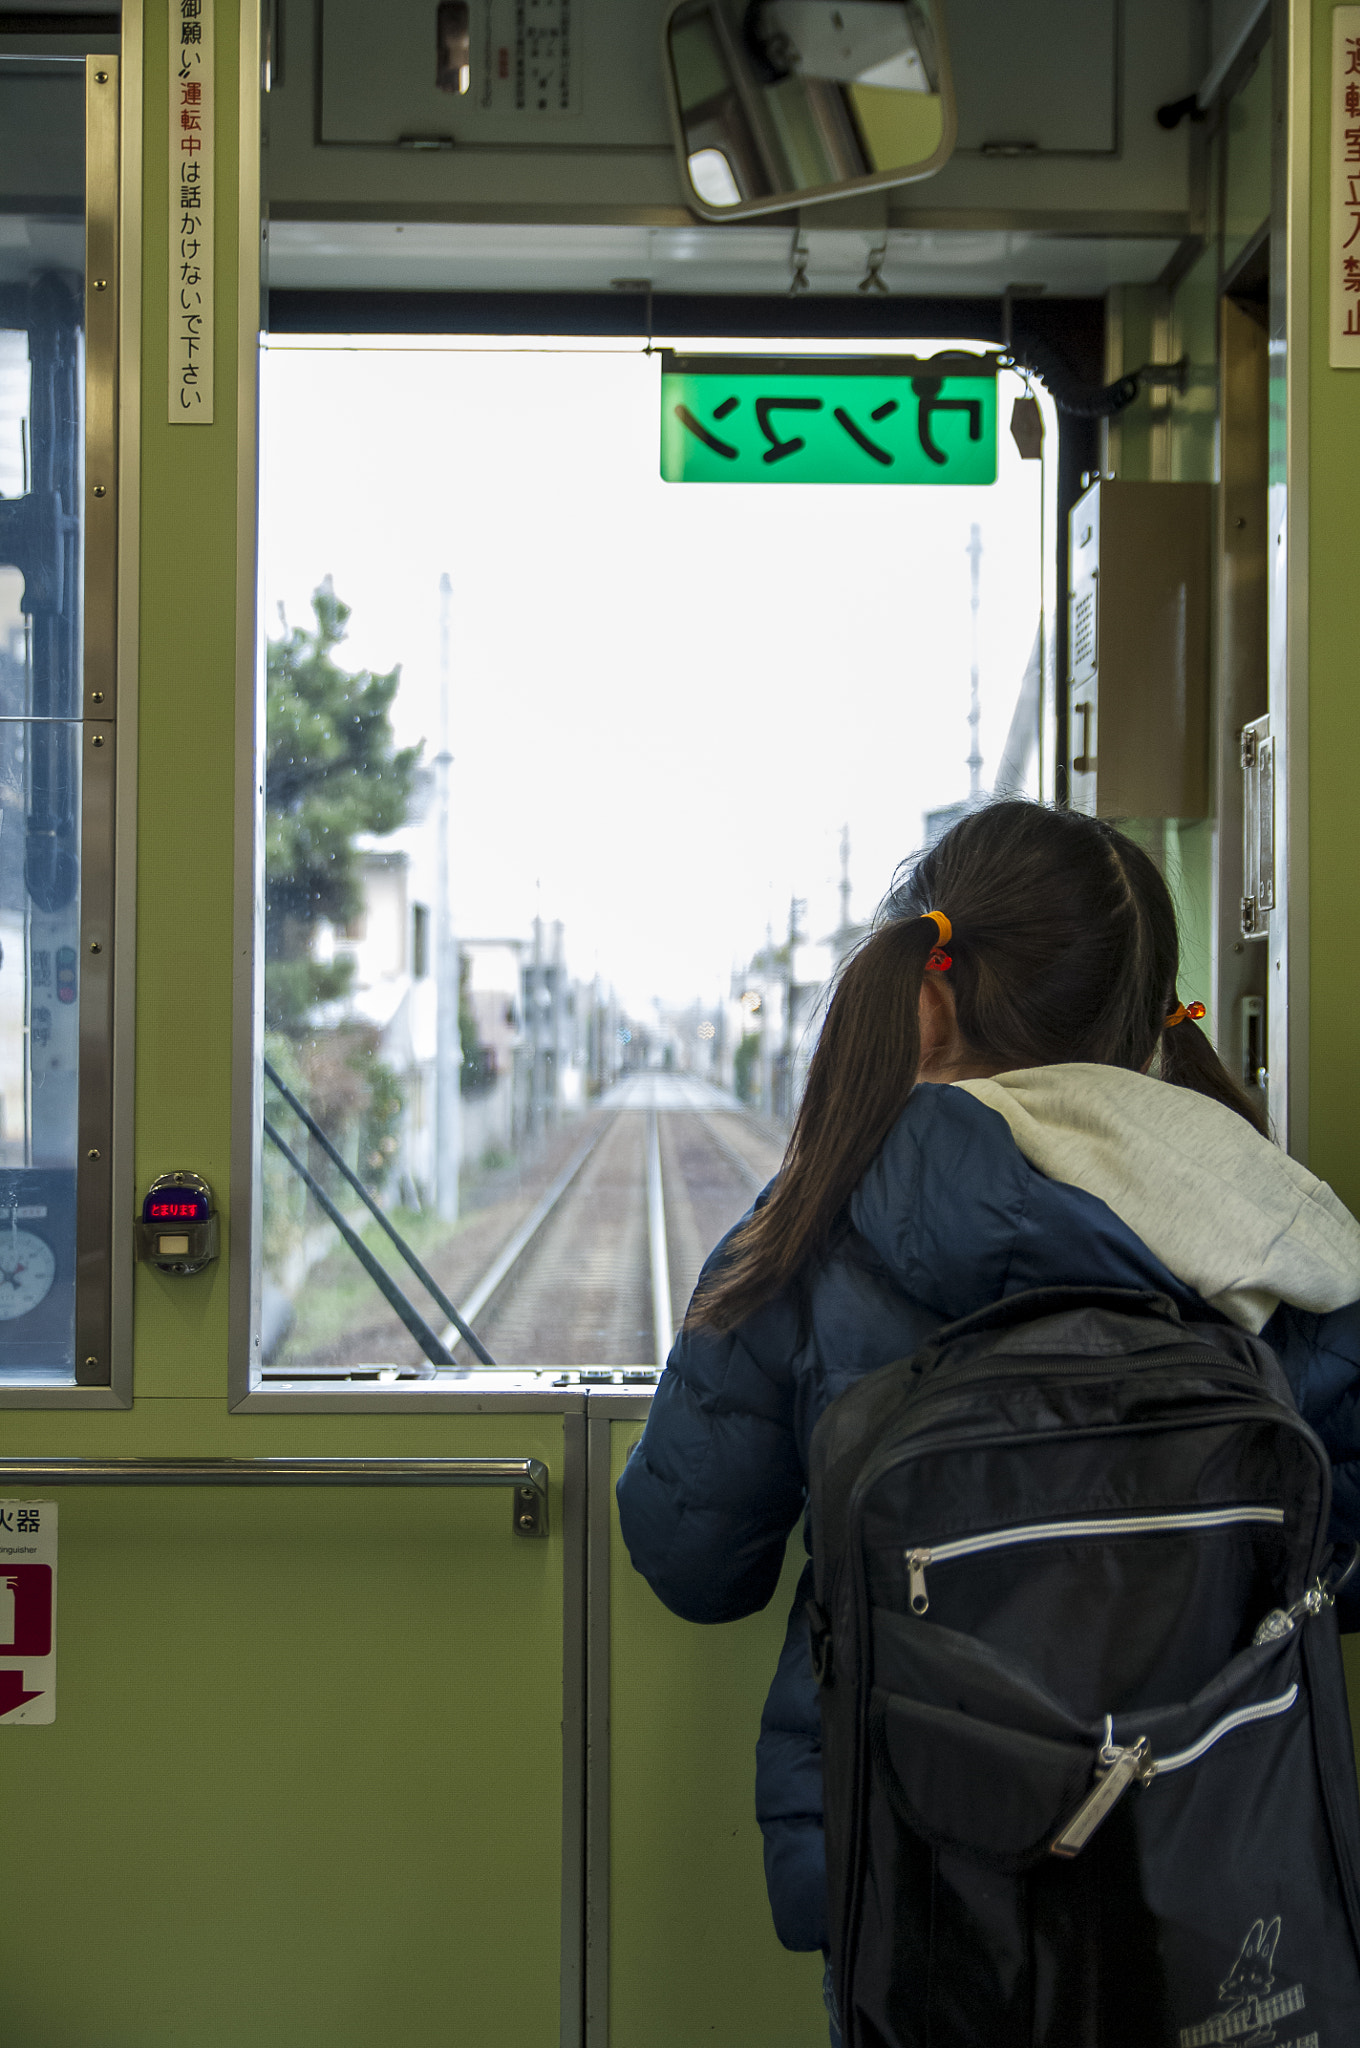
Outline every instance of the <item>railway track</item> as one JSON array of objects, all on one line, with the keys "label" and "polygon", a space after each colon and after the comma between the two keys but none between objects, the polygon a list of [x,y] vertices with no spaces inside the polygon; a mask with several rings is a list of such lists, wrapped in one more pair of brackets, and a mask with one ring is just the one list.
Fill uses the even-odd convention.
[{"label": "railway track", "polygon": [[[780,1142],[717,1090],[685,1076],[645,1074],[622,1082],[581,1124],[579,1140],[526,1211],[497,1238],[490,1220],[450,1240],[445,1258],[430,1254],[430,1269],[500,1366],[639,1368],[663,1364],[705,1258],[779,1167]],[[351,1329],[304,1359],[294,1353],[269,1371],[271,1378],[416,1367],[421,1356],[412,1338],[377,1299]],[[458,1372],[474,1363],[453,1326],[437,1316],[435,1324]]]},{"label": "railway track", "polygon": [[[501,1365],[636,1366],[663,1364],[705,1258],[719,1238],[738,1220],[778,1165],[778,1148],[739,1113],[710,1107],[701,1095],[690,1108],[658,1078],[652,1087],[634,1087],[609,1111],[541,1203],[460,1308]],[[441,1334],[452,1350],[457,1338],[451,1327]]]}]

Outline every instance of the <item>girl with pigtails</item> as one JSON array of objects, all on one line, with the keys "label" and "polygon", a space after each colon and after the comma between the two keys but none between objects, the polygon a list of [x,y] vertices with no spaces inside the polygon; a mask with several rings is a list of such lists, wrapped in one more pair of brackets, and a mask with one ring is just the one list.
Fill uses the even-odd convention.
[{"label": "girl with pigtails", "polygon": [[[618,1485],[621,1527],[633,1561],[669,1609],[696,1622],[724,1622],[763,1608],[778,1586],[788,1538],[806,1505],[809,1437],[826,1406],[864,1374],[913,1354],[941,1327],[1026,1289],[1103,1286],[1165,1294],[1187,1320],[1220,1318],[1265,1338],[1334,1465],[1333,1538],[1360,1540],[1360,1228],[1329,1189],[1278,1148],[1178,993],[1179,949],[1174,905],[1156,865],[1128,838],[1098,818],[1005,800],[967,816],[897,878],[867,938],[839,973],[780,1174],[710,1257],[658,1388],[645,1433]],[[809,1660],[805,1571],[762,1720],[755,1793],[775,1928],[788,1948],[811,1951],[828,1945],[817,1694]]]}]

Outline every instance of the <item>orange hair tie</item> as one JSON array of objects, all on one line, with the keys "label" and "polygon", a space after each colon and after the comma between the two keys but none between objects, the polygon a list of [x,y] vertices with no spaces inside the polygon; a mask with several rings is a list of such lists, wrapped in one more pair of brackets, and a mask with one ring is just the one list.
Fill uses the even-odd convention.
[{"label": "orange hair tie", "polygon": [[939,936],[939,948],[948,947],[952,936],[952,924],[947,915],[936,910],[932,910],[922,914],[923,920],[928,919],[935,922]]},{"label": "orange hair tie", "polygon": [[1194,1002],[1189,1005],[1178,1004],[1176,1009],[1164,1019],[1164,1028],[1171,1029],[1187,1020],[1199,1021],[1207,1014],[1205,1004]]}]

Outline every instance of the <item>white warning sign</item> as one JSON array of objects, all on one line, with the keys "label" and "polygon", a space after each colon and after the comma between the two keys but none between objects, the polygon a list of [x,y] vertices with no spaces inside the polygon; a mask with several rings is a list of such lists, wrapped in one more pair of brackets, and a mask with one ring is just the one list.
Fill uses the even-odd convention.
[{"label": "white warning sign", "polygon": [[49,1724],[55,1720],[57,1509],[55,1501],[0,1500],[0,1725]]}]

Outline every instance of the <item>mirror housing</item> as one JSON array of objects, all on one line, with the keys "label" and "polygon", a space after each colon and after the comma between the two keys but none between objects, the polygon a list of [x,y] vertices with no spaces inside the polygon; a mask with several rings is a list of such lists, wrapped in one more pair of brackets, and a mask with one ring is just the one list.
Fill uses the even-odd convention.
[{"label": "mirror housing", "polygon": [[706,220],[735,220],[910,182],[935,174],[953,153],[957,119],[941,0],[678,0],[663,25],[663,67],[682,180],[692,209]]}]

